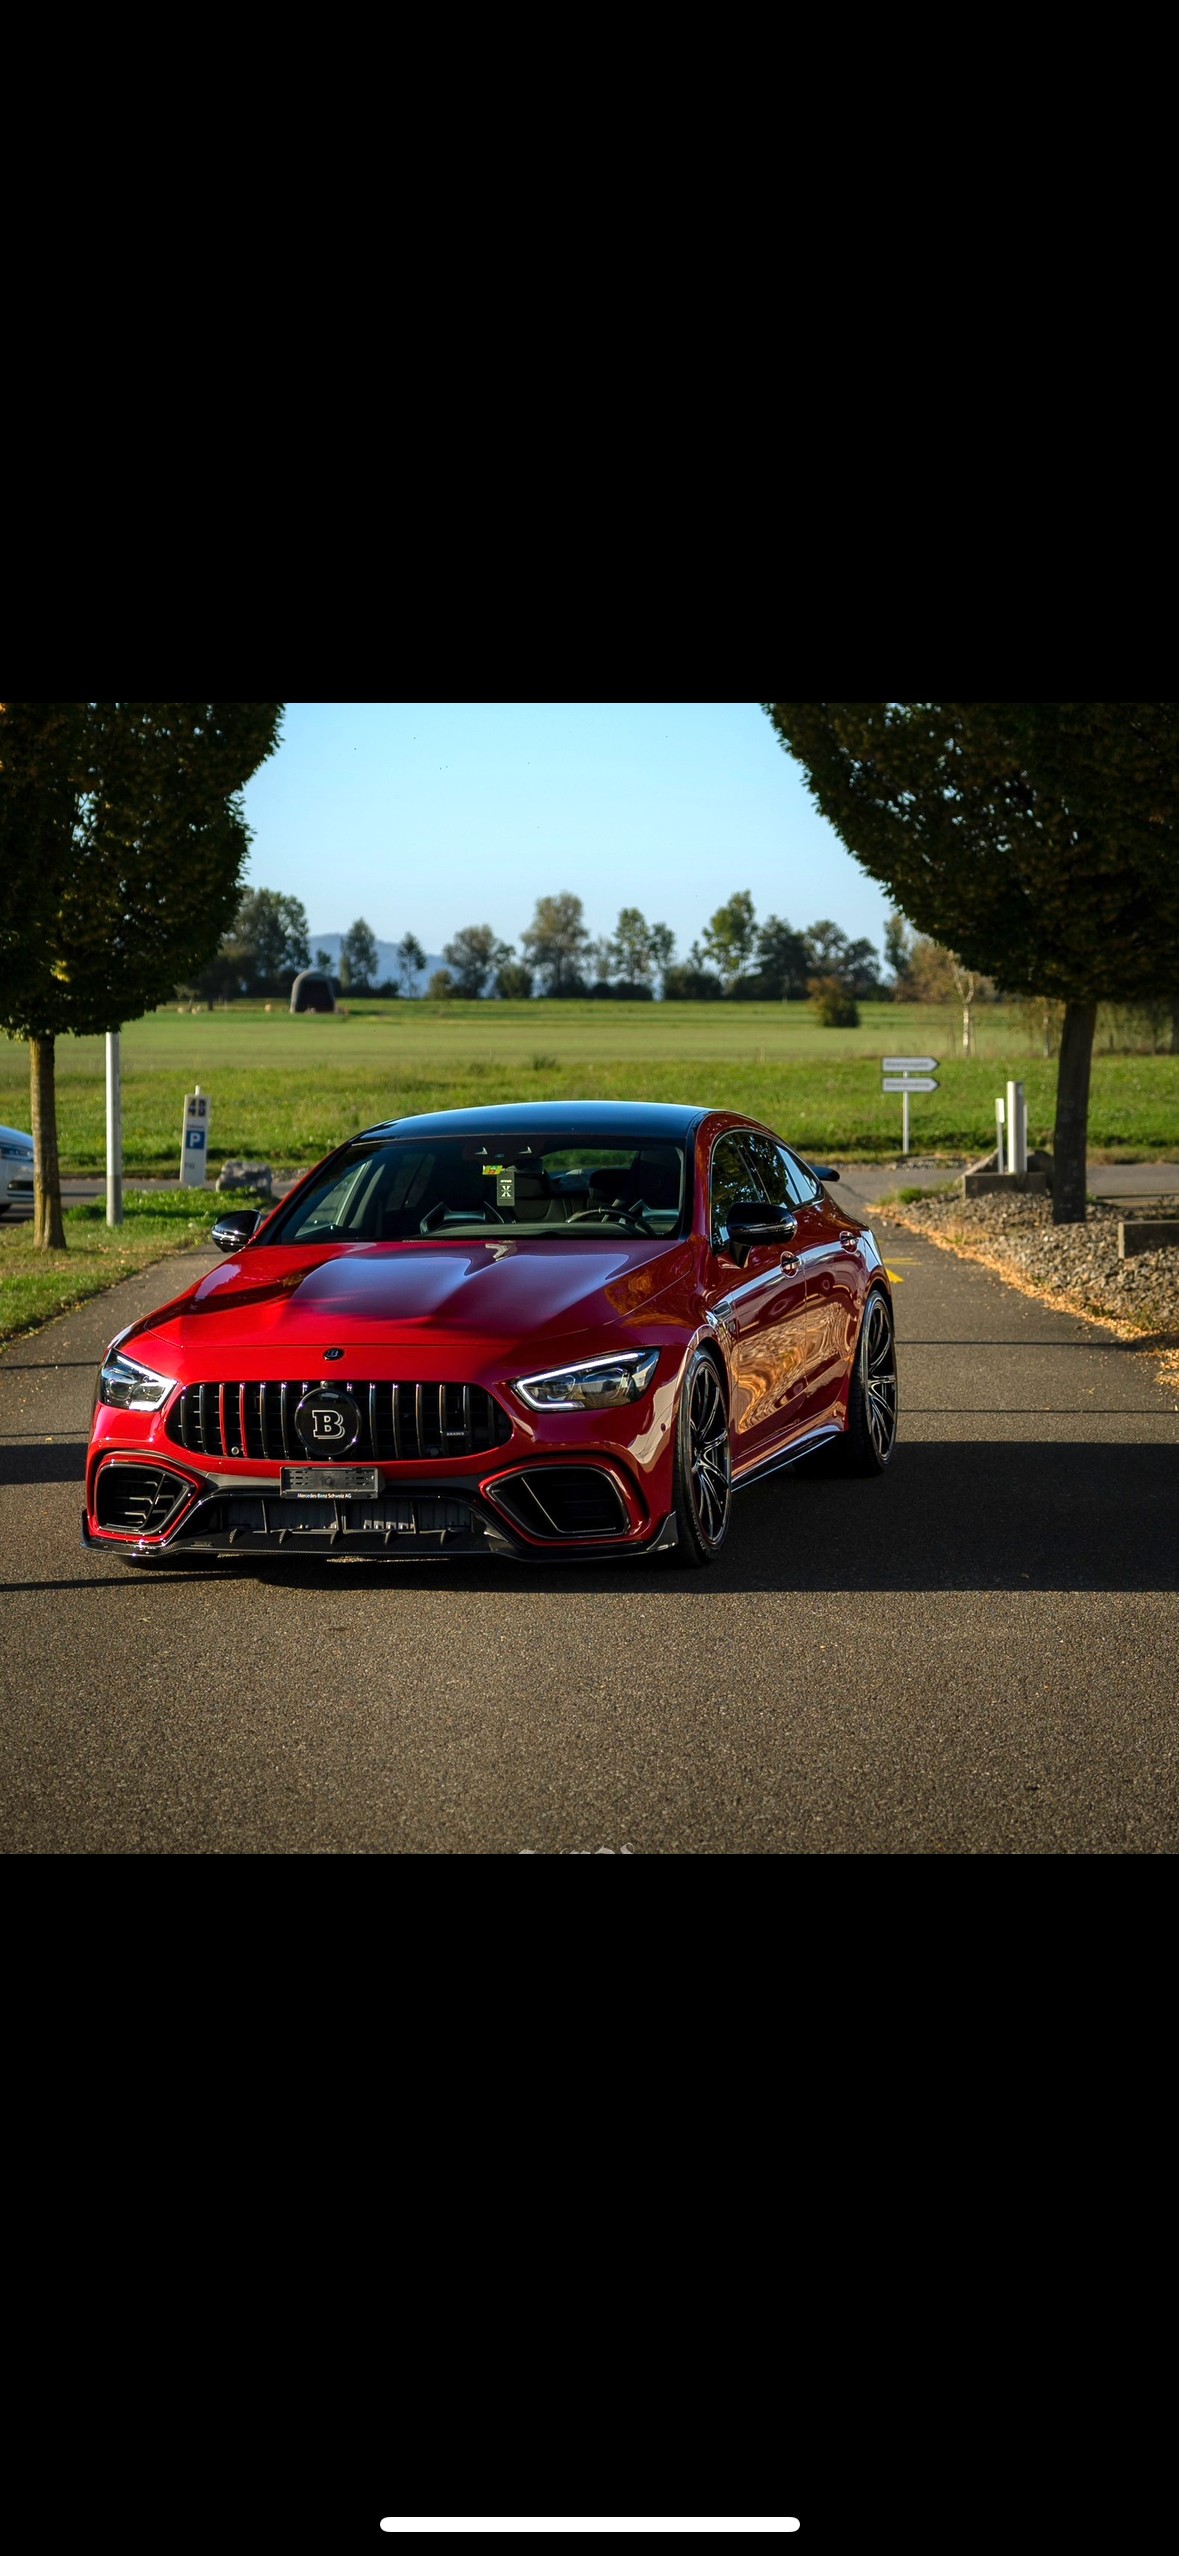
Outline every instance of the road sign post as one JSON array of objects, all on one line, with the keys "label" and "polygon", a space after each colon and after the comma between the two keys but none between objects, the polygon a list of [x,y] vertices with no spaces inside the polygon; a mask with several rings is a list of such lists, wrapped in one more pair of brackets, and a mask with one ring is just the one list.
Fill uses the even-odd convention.
[{"label": "road sign post", "polygon": [[208,1096],[203,1094],[198,1084],[193,1093],[185,1096],[182,1135],[180,1178],[181,1186],[202,1187],[206,1186],[207,1152],[210,1106]]},{"label": "road sign post", "polygon": [[106,1218],[108,1226],[115,1227],[123,1222],[122,1182],[121,1073],[120,1031],[106,1033],[106,1175],[107,1195]]},{"label": "road sign post", "polygon": [[899,1093],[902,1097],[902,1155],[907,1157],[910,1150],[910,1097],[914,1092],[927,1093],[939,1089],[938,1081],[932,1078],[932,1070],[940,1061],[933,1057],[883,1057],[882,1062],[882,1089],[884,1093]]}]

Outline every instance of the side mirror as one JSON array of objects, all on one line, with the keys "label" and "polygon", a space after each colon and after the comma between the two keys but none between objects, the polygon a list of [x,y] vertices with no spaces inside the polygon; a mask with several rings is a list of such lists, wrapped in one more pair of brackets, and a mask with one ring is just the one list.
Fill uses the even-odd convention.
[{"label": "side mirror", "polygon": [[815,1178],[826,1184],[837,1182],[840,1176],[838,1170],[828,1166],[808,1164],[807,1167]]},{"label": "side mirror", "polygon": [[740,1202],[730,1209],[727,1219],[728,1247],[733,1257],[742,1262],[752,1246],[760,1244],[787,1244],[797,1232],[797,1218],[791,1209],[783,1204]]},{"label": "side mirror", "polygon": [[267,1211],[263,1210],[222,1211],[212,1226],[212,1241],[220,1251],[233,1251],[241,1248],[251,1240]]}]

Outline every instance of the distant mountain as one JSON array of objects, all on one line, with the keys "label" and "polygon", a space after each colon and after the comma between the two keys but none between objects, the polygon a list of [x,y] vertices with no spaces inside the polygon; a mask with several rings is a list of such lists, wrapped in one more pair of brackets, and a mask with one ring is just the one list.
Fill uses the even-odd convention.
[{"label": "distant mountain", "polygon": [[[309,937],[313,964],[317,950],[322,949],[329,953],[335,973],[338,969],[339,954],[343,936],[340,932],[312,932]],[[377,985],[388,979],[396,980],[398,975],[395,944],[377,940],[378,962],[376,978]],[[422,994],[426,993],[431,975],[446,964],[440,954],[426,957],[424,969],[418,975],[416,991]]]}]

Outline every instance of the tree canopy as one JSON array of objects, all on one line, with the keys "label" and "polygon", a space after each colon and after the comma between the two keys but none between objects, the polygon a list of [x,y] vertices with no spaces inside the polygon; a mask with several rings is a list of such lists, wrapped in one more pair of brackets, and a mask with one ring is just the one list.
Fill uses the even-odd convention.
[{"label": "tree canopy", "polygon": [[1066,1000],[1134,1000],[1172,992],[1179,970],[1179,703],[812,703],[764,705],[783,743],[803,766],[815,802],[868,873],[889,887],[909,921],[1012,992],[1051,994]]},{"label": "tree canopy", "polygon": [[82,703],[0,704],[0,1027],[29,1041],[37,1242],[64,1248],[57,1161],[53,1042],[59,1033],[91,1034],[116,1029],[167,998],[179,978],[199,972],[211,960],[238,907],[240,872],[250,843],[239,793],[278,740],[281,703]]},{"label": "tree canopy", "polygon": [[[21,1037],[101,1032],[135,1018],[169,996],[176,981],[211,959],[238,906],[240,870],[250,842],[238,793],[277,741],[281,704],[8,704],[0,713],[0,866],[6,879],[0,1025]],[[12,913],[26,917],[26,927],[12,932]]]},{"label": "tree canopy", "polygon": [[589,950],[590,936],[585,926],[583,900],[569,891],[537,900],[532,924],[522,934],[521,941],[528,962],[542,980],[545,992],[556,997],[583,991],[582,968]]},{"label": "tree canopy", "polygon": [[1179,703],[764,703],[783,745],[802,765],[816,803],[867,872],[886,886],[911,923],[1011,992],[1060,998],[1066,1006],[1057,1102],[1054,1214],[1059,1222],[1084,1218],[1089,1067],[1097,1001],[1136,1001],[1174,993],[1179,970]]},{"label": "tree canopy", "polygon": [[444,947],[442,954],[451,977],[454,992],[468,999],[481,997],[498,970],[512,959],[511,946],[500,941],[490,924],[462,927]]}]

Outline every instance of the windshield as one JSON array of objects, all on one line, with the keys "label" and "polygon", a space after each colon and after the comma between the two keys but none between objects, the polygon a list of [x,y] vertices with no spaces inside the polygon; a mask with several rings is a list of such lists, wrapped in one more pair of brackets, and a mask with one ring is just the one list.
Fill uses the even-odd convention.
[{"label": "windshield", "polygon": [[668,1239],[680,1233],[686,1186],[684,1145],[673,1141],[604,1133],[598,1142],[592,1129],[588,1137],[544,1130],[523,1141],[519,1134],[360,1141],[331,1163],[266,1231],[265,1243],[297,1244],[333,1239],[384,1242],[441,1234],[513,1232],[554,1238],[604,1233]]}]

